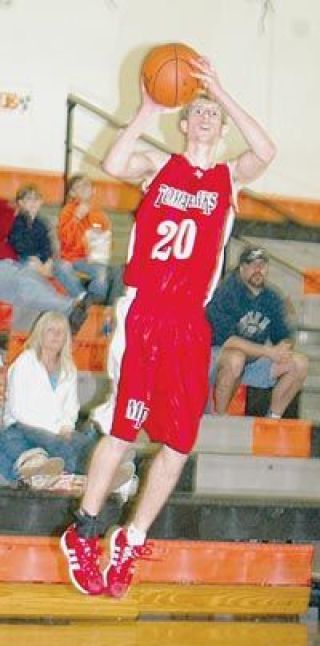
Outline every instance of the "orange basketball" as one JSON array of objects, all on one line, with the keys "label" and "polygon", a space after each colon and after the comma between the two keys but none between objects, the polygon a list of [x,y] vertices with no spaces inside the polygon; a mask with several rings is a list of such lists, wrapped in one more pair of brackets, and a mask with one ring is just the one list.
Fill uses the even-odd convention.
[{"label": "orange basketball", "polygon": [[142,66],[142,75],[145,87],[148,93],[154,101],[168,107],[174,107],[181,106],[193,100],[196,96],[200,85],[199,81],[190,74],[193,70],[191,60],[200,56],[191,48],[181,43],[172,43],[159,46],[152,49],[145,59]]}]

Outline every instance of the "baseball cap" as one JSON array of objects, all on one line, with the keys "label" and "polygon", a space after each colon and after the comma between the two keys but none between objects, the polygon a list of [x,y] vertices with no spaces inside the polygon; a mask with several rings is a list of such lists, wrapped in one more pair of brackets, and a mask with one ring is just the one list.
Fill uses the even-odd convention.
[{"label": "baseball cap", "polygon": [[266,263],[269,260],[268,255],[265,249],[258,247],[246,247],[242,252],[239,259],[239,263],[240,265],[244,263],[250,263],[256,260],[264,260]]}]

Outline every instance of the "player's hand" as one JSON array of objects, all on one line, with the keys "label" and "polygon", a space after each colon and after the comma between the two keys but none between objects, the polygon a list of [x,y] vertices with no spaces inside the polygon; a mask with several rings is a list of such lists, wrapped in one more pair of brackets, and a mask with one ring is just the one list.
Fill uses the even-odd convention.
[{"label": "player's hand", "polygon": [[222,87],[215,69],[212,65],[208,58],[204,57],[200,57],[196,59],[192,59],[192,63],[194,70],[191,75],[199,80],[204,89],[212,99],[216,99],[222,89]]}]

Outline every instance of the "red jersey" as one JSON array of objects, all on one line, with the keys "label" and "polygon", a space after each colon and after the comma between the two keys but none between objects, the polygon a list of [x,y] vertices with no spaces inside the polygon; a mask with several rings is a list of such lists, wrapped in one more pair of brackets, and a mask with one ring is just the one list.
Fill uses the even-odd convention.
[{"label": "red jersey", "polygon": [[136,214],[136,222],[135,237],[132,256],[129,260],[124,273],[124,283],[138,288],[139,294],[149,295],[151,299],[170,300],[174,302],[203,303],[212,277],[218,264],[220,255],[223,251],[224,230],[230,210],[232,190],[230,172],[227,164],[219,164],[206,170],[192,166],[184,155],[172,155],[168,161],[153,180]]}]

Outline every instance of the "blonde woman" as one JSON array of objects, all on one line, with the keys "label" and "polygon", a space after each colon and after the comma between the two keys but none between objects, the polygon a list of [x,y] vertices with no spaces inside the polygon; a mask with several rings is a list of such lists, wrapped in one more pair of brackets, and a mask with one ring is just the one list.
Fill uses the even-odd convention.
[{"label": "blonde woman", "polygon": [[71,335],[68,320],[63,314],[56,312],[47,312],[38,319],[26,343],[23,351],[12,364],[8,371],[7,389],[4,413],[4,430],[1,438],[5,441],[6,454],[9,454],[14,463],[22,452],[35,447],[43,448],[50,456],[63,458],[66,471],[70,473],[79,472],[78,461],[84,459],[94,444],[95,436],[94,431],[78,432],[75,428],[79,410],[79,402],[77,392],[77,372],[71,355]]}]

